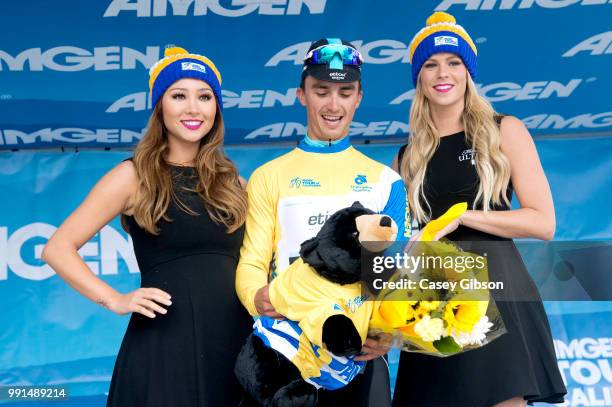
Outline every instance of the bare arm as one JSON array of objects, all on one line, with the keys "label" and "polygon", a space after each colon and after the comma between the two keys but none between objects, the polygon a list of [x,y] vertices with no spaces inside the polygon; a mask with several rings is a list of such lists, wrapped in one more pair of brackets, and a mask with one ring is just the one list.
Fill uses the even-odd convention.
[{"label": "bare arm", "polygon": [[521,209],[505,211],[467,211],[460,219],[460,224],[488,233],[509,238],[535,238],[545,240],[550,240],[554,237],[555,225],[555,215],[551,191],[539,159],[535,145],[528,131],[520,120],[513,117],[505,117],[501,123],[502,141],[502,150],[509,160],[511,169],[511,180]]},{"label": "bare arm", "polygon": [[138,312],[153,318],[156,312],[165,313],[166,311],[153,301],[170,305],[169,295],[161,290],[154,288],[142,288],[125,295],[119,293],[95,275],[87,266],[78,253],[78,249],[105,225],[118,215],[129,211],[132,199],[137,183],[135,171],[132,162],[123,162],[110,171],[97,183],[83,202],[62,224],[48,242],[43,250],[42,257],[56,272],[64,280],[81,294],[118,314],[124,314],[130,312]]}]

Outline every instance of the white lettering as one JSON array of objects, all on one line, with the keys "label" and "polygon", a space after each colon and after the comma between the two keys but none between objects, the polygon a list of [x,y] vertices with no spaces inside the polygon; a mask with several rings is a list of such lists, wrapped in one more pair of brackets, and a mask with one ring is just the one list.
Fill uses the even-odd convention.
[{"label": "white lettering", "polygon": [[569,128],[574,129],[582,127],[589,128],[600,128],[607,127],[612,125],[612,112],[604,112],[597,114],[584,114],[573,117],[566,120],[566,119],[559,115],[553,114],[540,114],[523,118],[523,121],[528,128],[535,129],[549,129],[547,128],[562,129]]},{"label": "white lettering", "polygon": [[612,338],[595,338],[585,337],[581,339],[575,339],[566,344],[564,341],[558,340],[553,341],[555,348],[556,355],[558,359],[585,359],[612,358]]},{"label": "white lettering", "polygon": [[41,71],[45,69],[63,72],[74,72],[87,70],[92,68],[96,71],[121,70],[127,70],[136,69],[137,63],[147,69],[159,59],[159,46],[147,46],[144,53],[130,48],[115,46],[93,48],[93,51],[73,46],[59,46],[43,51],[39,48],[33,48],[22,51],[15,57],[0,49],[0,70],[5,66],[11,71]]},{"label": "white lettering", "polygon": [[147,109],[152,109],[148,100],[147,92],[137,92],[122,97],[109,106],[106,110],[106,113],[115,113],[122,109],[129,109],[135,111],[143,111]]},{"label": "white lettering", "polygon": [[109,226],[105,226],[100,232],[100,240],[102,272],[103,275],[113,275],[118,274],[118,263],[119,259],[118,255],[124,260],[130,273],[138,273],[138,267],[133,251],[132,239],[128,234],[126,239],[116,230]]},{"label": "white lettering", "polygon": [[535,5],[543,8],[554,9],[562,8],[578,4],[584,6],[608,4],[611,0],[499,0],[444,0],[434,9],[437,11],[446,11],[455,6],[463,6],[465,10],[473,11],[476,10],[494,10],[497,5],[499,10],[509,10],[514,8],[517,3],[519,9],[531,8]]},{"label": "white lettering", "polygon": [[507,82],[498,83],[484,86],[478,85],[479,93],[490,101],[495,102],[511,100],[521,101],[526,100],[545,99],[551,97],[554,93],[558,97],[569,97],[578,86],[582,83],[583,79],[572,79],[565,85],[559,82],[553,81],[548,82],[544,81],[534,82],[527,82],[522,86],[518,84]]},{"label": "white lettering", "polygon": [[[583,79],[571,79],[566,84],[555,81],[546,81],[528,82],[523,85],[510,82],[503,82],[486,85],[476,84],[480,94],[492,102],[497,102],[511,100],[522,101],[540,99],[546,99],[555,96],[561,98],[569,97],[583,82]],[[415,88],[401,94],[393,99],[389,104],[396,105],[412,100],[415,94]]]},{"label": "white lettering", "polygon": [[566,57],[572,57],[581,52],[585,51],[589,51],[590,55],[595,55],[612,54],[612,31],[602,33],[598,34],[586,39],[567,51],[561,56]]},{"label": "white lettering", "polygon": [[[361,41],[357,41],[353,43],[363,55],[364,59],[364,63],[379,64],[384,64],[393,63],[399,61],[403,63],[409,63],[409,55],[407,45],[399,41],[393,40],[378,40],[360,46]],[[378,53],[372,52],[379,49]]]},{"label": "white lettering", "polygon": [[266,67],[277,66],[281,62],[285,61],[292,62],[296,65],[301,65],[310,45],[310,42],[302,42],[285,48],[280,51],[271,58],[265,65]]},{"label": "white lettering", "polygon": [[4,51],[0,50],[0,72],[2,69],[4,61],[9,71],[22,71],[26,62],[28,63],[30,71],[43,71],[41,48],[30,48],[32,49],[24,50],[15,57],[13,57]]},{"label": "white lettering", "polygon": [[31,133],[27,133],[20,130],[8,129],[0,130],[0,145],[15,146],[35,144],[53,144],[57,142],[73,144],[85,143],[124,144],[131,144],[141,139],[144,134],[145,129],[140,132],[123,129],[95,129],[95,130],[75,128],[61,128],[55,129],[45,128]]},{"label": "white lettering", "polygon": [[[363,44],[363,40],[356,40],[351,42],[360,52],[363,55],[364,63],[379,64],[387,64],[395,62],[408,63],[408,48],[406,44],[395,40],[378,40]],[[276,66],[281,62],[291,62],[295,65],[301,65],[310,45],[309,41],[289,46],[281,50],[269,59],[265,65],[267,67]]]},{"label": "white lettering", "polygon": [[[56,274],[53,270],[41,260],[43,246],[56,230],[56,227],[49,224],[37,222],[23,226],[8,236],[8,227],[0,227],[0,281],[7,280],[9,276],[8,269],[16,276],[29,280],[38,281],[48,279]],[[110,226],[106,226],[93,238],[82,246],[78,252],[83,258],[94,257],[94,259],[87,259],[86,264],[95,274],[113,275],[118,273],[119,258],[124,261],[129,273],[139,273],[132,247],[132,241],[128,234],[127,238]]]},{"label": "white lettering", "polygon": [[[48,265],[44,264],[33,265],[25,262],[22,257],[21,252],[22,247],[29,240],[41,237],[47,239],[54,233],[56,228],[50,225],[43,223],[35,223],[21,227],[17,230],[8,238],[7,245],[7,263],[9,268],[17,275],[26,279],[39,281],[50,277],[55,274],[53,270]],[[38,257],[39,263],[42,263]]]},{"label": "white lettering", "polygon": [[167,16],[169,12],[168,3],[170,3],[171,16],[185,16],[189,15],[198,16],[206,15],[210,13],[226,17],[241,17],[257,11],[259,15],[300,15],[305,8],[311,14],[323,14],[328,0],[231,0],[230,4],[231,8],[221,6],[221,0],[113,0],[104,13],[103,17],[116,17],[123,12],[136,12],[136,17],[158,17]]}]

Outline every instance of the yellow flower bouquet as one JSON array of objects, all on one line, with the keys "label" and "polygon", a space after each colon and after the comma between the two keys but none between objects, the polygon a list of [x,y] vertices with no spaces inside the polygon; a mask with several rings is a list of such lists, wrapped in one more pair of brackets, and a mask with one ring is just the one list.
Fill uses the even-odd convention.
[{"label": "yellow flower bouquet", "polygon": [[372,317],[370,321],[370,335],[393,337],[393,345],[404,350],[440,356],[447,356],[483,346],[506,332],[502,318],[491,296],[486,257],[464,251],[449,241],[434,242],[437,233],[459,217],[467,208],[466,202],[455,205],[439,218],[428,223],[417,242],[412,242],[407,254],[417,259],[411,263],[416,266],[409,270],[404,267],[398,267],[375,297]]}]

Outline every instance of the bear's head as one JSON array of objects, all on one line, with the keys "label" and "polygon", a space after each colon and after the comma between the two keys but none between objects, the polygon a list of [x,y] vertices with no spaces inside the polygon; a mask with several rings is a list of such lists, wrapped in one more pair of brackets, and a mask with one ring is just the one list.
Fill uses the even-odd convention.
[{"label": "bear's head", "polygon": [[397,234],[397,225],[389,216],[377,214],[362,206],[359,202],[355,202],[352,206],[338,211],[329,218],[315,237],[302,243],[300,253],[303,261],[311,266],[322,276],[335,283],[343,285],[358,282],[361,278],[361,261],[362,249],[374,253],[382,252],[394,242]]}]

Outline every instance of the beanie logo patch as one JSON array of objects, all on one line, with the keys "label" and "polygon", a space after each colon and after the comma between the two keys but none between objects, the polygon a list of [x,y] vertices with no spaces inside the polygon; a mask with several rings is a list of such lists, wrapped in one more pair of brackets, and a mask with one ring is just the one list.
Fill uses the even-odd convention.
[{"label": "beanie logo patch", "polygon": [[206,68],[204,65],[193,62],[182,62],[181,65],[181,69],[184,71],[189,70],[198,71],[204,73],[206,73]]},{"label": "beanie logo patch", "polygon": [[435,46],[439,46],[448,45],[457,47],[459,46],[457,37],[447,36],[437,36],[435,37],[434,38],[434,44]]}]

